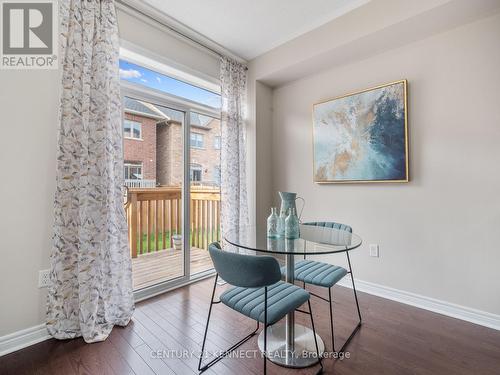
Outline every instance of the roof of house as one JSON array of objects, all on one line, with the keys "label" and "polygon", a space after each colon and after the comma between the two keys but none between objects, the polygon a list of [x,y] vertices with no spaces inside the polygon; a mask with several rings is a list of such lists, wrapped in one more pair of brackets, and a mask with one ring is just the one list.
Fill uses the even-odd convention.
[{"label": "roof of house", "polygon": [[142,115],[148,117],[159,118],[158,114],[151,109],[144,103],[138,100],[133,99],[125,96],[124,101],[124,111],[126,112],[130,112]]},{"label": "roof of house", "polygon": [[[184,112],[166,107],[165,106],[153,104],[145,102],[127,97],[125,97],[124,104],[124,111],[126,112],[153,118],[182,123],[184,119]],[[209,116],[202,115],[191,111],[190,122],[192,126],[203,127],[207,127],[213,118]]]},{"label": "roof of house", "polygon": [[202,127],[207,127],[210,122],[213,118],[208,116],[203,115],[193,112],[191,112],[191,117],[190,121],[191,125]]},{"label": "roof of house", "polygon": [[181,123],[184,121],[184,112],[183,112],[159,105],[155,105],[155,106],[164,116],[165,117],[172,121],[175,121]]}]

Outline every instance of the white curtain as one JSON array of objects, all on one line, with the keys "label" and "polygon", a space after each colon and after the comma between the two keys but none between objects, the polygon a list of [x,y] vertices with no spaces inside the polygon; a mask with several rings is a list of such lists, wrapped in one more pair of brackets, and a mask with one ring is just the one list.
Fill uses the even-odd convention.
[{"label": "white curtain", "polygon": [[245,137],[246,75],[246,67],[240,63],[226,57],[222,57],[220,74],[222,102],[221,143],[221,231],[223,235],[229,230],[243,226],[248,224],[248,209],[246,185],[246,142]]},{"label": "white curtain", "polygon": [[127,236],[127,227],[122,198],[123,166],[121,107],[119,80],[119,39],[114,2],[110,0],[60,0],[62,85],[57,157],[57,175],[55,200],[54,245],[51,257],[51,284],[48,295],[47,328],[51,335],[59,339],[64,339],[82,336],[86,342],[94,342],[106,339],[114,325],[127,325],[134,310],[132,287],[131,266]]}]

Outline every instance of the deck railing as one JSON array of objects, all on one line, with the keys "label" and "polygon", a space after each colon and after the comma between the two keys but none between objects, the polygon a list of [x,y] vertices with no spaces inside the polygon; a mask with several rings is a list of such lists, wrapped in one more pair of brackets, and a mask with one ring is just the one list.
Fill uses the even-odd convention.
[{"label": "deck railing", "polygon": [[[182,195],[180,187],[157,187],[155,188],[129,188],[126,209],[131,255],[134,259],[138,255],[157,251],[174,247],[172,241],[172,235],[182,234]],[[209,243],[220,240],[220,194],[217,189],[192,187],[190,203],[190,246],[207,249]]]},{"label": "deck railing", "polygon": [[125,179],[124,183],[126,187],[131,188],[152,188],[156,187],[156,180],[152,180],[134,179]]}]

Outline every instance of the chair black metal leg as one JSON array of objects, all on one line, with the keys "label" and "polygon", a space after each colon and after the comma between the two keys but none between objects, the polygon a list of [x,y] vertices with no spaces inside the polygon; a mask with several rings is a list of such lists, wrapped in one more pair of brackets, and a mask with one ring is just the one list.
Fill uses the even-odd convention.
[{"label": "chair black metal leg", "polygon": [[215,293],[218,279],[218,274],[216,274],[212,293],[211,298],[208,315],[205,329],[200,358],[199,360],[198,369],[200,371],[202,371],[201,366],[205,348],[206,340],[211,313],[214,300]]},{"label": "chair black metal leg", "polygon": [[267,323],[267,287],[265,287],[265,291],[264,310],[264,354],[263,352],[264,360],[264,375],[268,374],[267,373]]},{"label": "chair black metal leg", "polygon": [[352,269],[349,254],[348,250],[346,253],[349,267],[349,272],[350,274],[353,287],[353,290],[356,303],[359,320],[360,324],[362,320],[362,319],[360,311],[358,299],[356,290],[355,285]]},{"label": "chair black metal leg", "polygon": [[257,320],[257,325],[256,329],[244,338],[219,355],[203,366],[202,367],[202,363],[208,330],[211,313],[213,305],[218,303],[221,301],[214,302],[215,291],[217,286],[218,274],[216,274],[209,310],[204,335],[202,346],[201,353],[198,366],[198,370],[200,374],[205,371],[223,358],[237,348],[247,341],[256,334],[259,328],[259,323]]},{"label": "chair black metal leg", "polygon": [[360,328],[362,324],[362,319],[360,311],[358,299],[356,290],[354,280],[351,264],[348,250],[346,253],[348,262],[350,276],[353,287],[353,291],[355,299],[356,305],[359,321],[354,329],[339,351],[340,352],[344,352],[346,347],[357,332]]},{"label": "chair black metal leg", "polygon": [[334,331],[333,312],[332,299],[332,295],[331,297],[332,292],[331,291],[331,287],[328,289],[329,293],[329,303],[330,321],[331,332],[332,344],[332,351],[335,352],[335,348]]},{"label": "chair black metal leg", "polygon": [[322,359],[320,355],[319,348],[317,340],[312,311],[310,300],[308,300],[308,304],[309,312],[311,319],[311,325],[312,327],[315,344],[317,356],[318,356],[318,360],[320,365],[320,369],[318,370],[317,374],[319,374],[323,372],[323,368]]},{"label": "chair black metal leg", "polygon": [[[349,252],[346,252],[348,262],[349,272],[353,288],[353,292],[356,304],[356,307],[359,320],[357,324],[346,341],[338,351],[339,352],[344,352],[346,347],[357,332],[360,328],[362,324],[362,318],[360,310],[358,298],[353,275],[352,268],[349,255]],[[330,318],[332,341],[332,348],[334,352],[335,350],[334,325],[333,316],[333,307],[332,292],[330,287],[329,289],[329,294],[327,299],[312,292],[310,294],[323,300],[329,302],[330,314]],[[305,289],[305,282],[304,287]]]}]

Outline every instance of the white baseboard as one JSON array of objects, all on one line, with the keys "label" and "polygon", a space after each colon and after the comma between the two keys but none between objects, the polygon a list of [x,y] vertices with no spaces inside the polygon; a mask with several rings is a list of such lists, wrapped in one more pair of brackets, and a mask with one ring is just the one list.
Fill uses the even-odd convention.
[{"label": "white baseboard", "polygon": [[[494,329],[500,331],[500,315],[490,313],[451,303],[420,295],[373,283],[356,279],[356,287],[359,291],[420,308]],[[0,337],[0,356],[16,351],[43,341],[50,338],[44,323],[36,326],[19,331]],[[346,277],[337,284],[344,287],[353,288],[349,277]]]},{"label": "white baseboard", "polygon": [[[384,298],[420,308],[451,317],[474,323],[483,326],[497,330],[500,330],[500,315],[487,312],[428,297],[405,291],[361,280],[355,279],[356,289],[363,292]],[[347,275],[337,284],[345,287],[352,288],[352,284],[350,279]]]},{"label": "white baseboard", "polygon": [[51,337],[48,332],[46,328],[45,324],[39,325],[22,330],[0,337],[0,356],[2,356],[46,340]]}]

